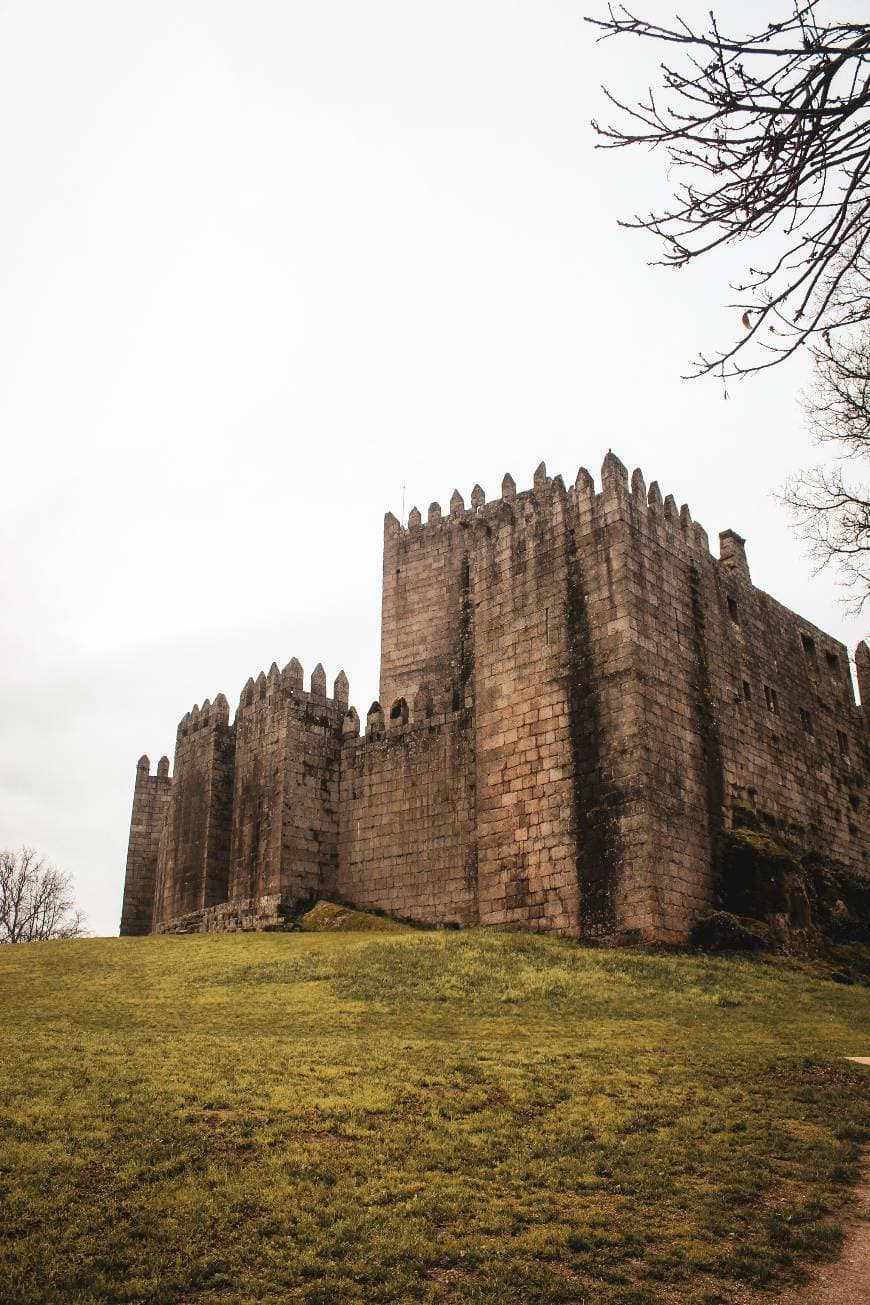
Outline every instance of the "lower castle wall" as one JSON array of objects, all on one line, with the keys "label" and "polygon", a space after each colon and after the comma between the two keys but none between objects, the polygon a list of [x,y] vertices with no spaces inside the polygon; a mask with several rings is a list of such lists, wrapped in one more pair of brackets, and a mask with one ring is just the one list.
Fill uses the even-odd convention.
[{"label": "lower castle wall", "polygon": [[304,903],[330,891],[338,873],[340,728],[342,711],[332,703],[310,700],[299,717],[291,713],[288,724],[286,745],[281,889],[285,902]]},{"label": "lower castle wall", "polygon": [[193,933],[282,930],[285,926],[289,912],[284,906],[280,894],[267,894],[255,898],[230,901],[189,913],[161,923],[155,927],[154,932],[161,935],[181,935]]},{"label": "lower castle wall", "polygon": [[436,723],[425,721],[393,729],[381,740],[349,738],[344,741],[341,772],[339,860],[336,893],[359,907],[375,907],[403,917],[434,923],[472,924],[477,922],[477,884],[474,821],[473,753],[465,713],[454,713]]},{"label": "lower castle wall", "polygon": [[[855,703],[846,650],[842,645],[753,586],[742,568],[721,574],[721,598],[715,624],[717,637],[711,640],[711,672],[721,707],[721,734],[727,813],[737,805],[754,809],[761,826],[807,849],[820,851],[857,868],[870,868],[870,812],[865,782],[868,741],[863,713]],[[736,599],[738,621],[729,618],[727,598]],[[775,710],[769,709],[765,686],[775,693]]]}]

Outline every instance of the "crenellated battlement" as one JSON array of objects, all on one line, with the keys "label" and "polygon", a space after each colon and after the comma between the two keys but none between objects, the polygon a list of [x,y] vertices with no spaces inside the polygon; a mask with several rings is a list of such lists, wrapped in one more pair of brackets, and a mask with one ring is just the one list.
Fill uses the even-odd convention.
[{"label": "crenellated battlement", "polygon": [[241,693],[236,715],[236,720],[265,703],[271,707],[277,704],[295,703],[302,707],[311,704],[322,706],[334,711],[343,711],[348,706],[349,686],[344,670],[340,671],[334,682],[332,697],[327,696],[327,683],[325,670],[320,662],[312,671],[308,691],[303,690],[304,672],[300,661],[294,657],[279,671],[276,661],[272,663],[268,672],[261,671],[256,678],[249,677]]},{"label": "crenellated battlement", "polygon": [[630,478],[626,467],[612,451],[608,451],[601,468],[599,490],[587,467],[579,468],[573,484],[567,488],[561,475],[549,476],[543,462],[534,470],[531,488],[519,491],[515,480],[509,472],[503,477],[500,496],[488,500],[479,484],[474,486],[467,509],[462,495],[457,488],[450,498],[449,516],[444,515],[438,502],[430,503],[425,522],[417,506],[410,509],[406,525],[402,525],[390,511],[385,515],[384,528],[385,537],[395,541],[419,539],[422,544],[445,531],[479,529],[491,532],[502,524],[539,526],[542,512],[560,516],[571,510],[581,524],[591,519],[598,525],[616,510],[631,508],[639,526],[651,530],[673,529],[673,543],[700,555],[709,555],[709,538],[703,526],[693,520],[687,503],[679,507],[673,494],[663,497],[657,481],[652,481],[648,489],[641,469],[636,467]]},{"label": "crenellated battlement", "polygon": [[343,743],[356,747],[363,747],[367,744],[394,745],[403,741],[413,741],[423,732],[431,732],[446,726],[453,726],[463,718],[463,711],[451,709],[448,703],[437,704],[428,684],[422,684],[410,703],[403,697],[396,698],[386,712],[379,701],[374,701],[368,709],[365,726],[363,731],[357,711],[352,707],[345,712],[342,728]]},{"label": "crenellated battlement", "polygon": [[220,727],[229,725],[229,705],[224,693],[218,693],[213,702],[207,697],[201,707],[197,704],[183,716],[177,728],[177,746],[183,741],[203,731],[212,731]]}]

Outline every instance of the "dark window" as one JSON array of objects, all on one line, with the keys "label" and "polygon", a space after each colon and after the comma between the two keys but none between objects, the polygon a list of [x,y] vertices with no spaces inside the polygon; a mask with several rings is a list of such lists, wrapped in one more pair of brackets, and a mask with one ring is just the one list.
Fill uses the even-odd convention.
[{"label": "dark window", "polygon": [[835,676],[839,676],[841,669],[839,656],[835,653],[829,651],[825,653],[828,671]]},{"label": "dark window", "polygon": [[770,686],[765,684],[764,689],[766,704],[769,711],[776,715],[779,712],[777,691]]},{"label": "dark window", "polygon": [[849,755],[849,738],[845,732],[838,730],[837,733],[838,744],[841,755],[845,756]]},{"label": "dark window", "polygon": [[744,680],[742,685],[743,691],[743,696],[745,701],[752,701],[751,685],[748,681]]},{"label": "dark window", "polygon": [[814,732],[812,717],[811,713],[801,706],[800,711],[800,716],[803,728],[805,733],[812,735]]},{"label": "dark window", "polygon": [[739,618],[737,600],[729,595],[727,601],[729,618],[736,624],[739,623]]},{"label": "dark window", "polygon": [[807,634],[802,634],[801,639],[804,652],[808,660],[816,662],[816,648],[814,639]]}]

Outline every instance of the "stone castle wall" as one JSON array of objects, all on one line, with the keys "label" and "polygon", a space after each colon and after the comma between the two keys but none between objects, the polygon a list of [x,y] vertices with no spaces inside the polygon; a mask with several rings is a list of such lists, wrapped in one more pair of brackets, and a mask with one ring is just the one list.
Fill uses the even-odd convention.
[{"label": "stone castle wall", "polygon": [[185,715],[177,731],[172,789],[158,861],[153,917],[154,923],[169,921],[188,912],[214,905],[227,899],[235,732],[229,723],[229,708],[226,698],[220,693],[212,704],[208,700]]},{"label": "stone castle wall", "polygon": [[173,782],[169,775],[169,760],[165,756],[161,758],[155,776],[150,775],[150,759],[144,755],[137,762],[128,850],[126,875],[120,931],[123,936],[148,933],[151,927],[159,851]]},{"label": "stone castle wall", "polygon": [[502,500],[479,508],[469,533],[468,640],[474,703],[480,915],[483,923],[525,923],[562,932],[575,932],[579,907],[573,800],[573,769],[570,741],[570,627],[565,617],[570,548],[562,496],[553,493],[539,469],[534,492],[517,496],[512,479],[505,479]]},{"label": "stone castle wall", "polygon": [[[206,927],[273,927],[277,915],[323,894],[432,923],[518,924],[577,936],[682,939],[712,896],[711,868],[718,838],[738,807],[751,807],[770,830],[858,867],[867,867],[867,701],[870,697],[870,654],[861,644],[857,659],[864,711],[854,701],[845,648],[752,586],[741,537],[724,531],[717,559],[691,513],[607,454],[598,491],[583,467],[571,487],[539,466],[531,489],[520,493],[507,475],[499,498],[488,503],[476,485],[469,508],[455,492],[447,516],[433,503],[424,522],[415,508],[404,528],[389,513],[385,519],[380,701],[369,710],[363,735],[342,673],[328,699],[324,671],[317,666],[306,694],[298,661],[247,682],[232,726],[223,696],[187,715],[179,728],[174,777],[159,806],[137,779],[123,931],[144,930],[149,864],[156,882],[150,928],[200,911]],[[224,902],[248,903],[243,911],[210,911]]]},{"label": "stone castle wall", "polygon": [[333,698],[327,698],[325,673],[320,665],[312,673],[310,694],[303,690],[303,669],[294,657],[281,673],[274,662],[269,672],[245,684],[236,719],[236,757],[232,815],[230,898],[255,898],[263,894],[282,893],[301,901],[333,881],[337,870],[339,765],[342,720],[348,704],[346,678],[342,673],[335,682]]},{"label": "stone castle wall", "polygon": [[474,830],[474,760],[467,712],[428,714],[431,704],[423,699],[410,721],[403,710],[386,723],[380,709],[369,714],[364,738],[353,731],[346,733],[341,762],[339,869],[335,887],[338,896],[362,907],[376,907],[410,919],[436,923],[472,924],[478,921],[477,870]]}]

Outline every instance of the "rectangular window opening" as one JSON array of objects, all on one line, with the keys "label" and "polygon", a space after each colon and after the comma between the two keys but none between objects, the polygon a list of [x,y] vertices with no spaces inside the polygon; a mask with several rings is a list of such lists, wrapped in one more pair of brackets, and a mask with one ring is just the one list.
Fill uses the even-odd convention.
[{"label": "rectangular window opening", "polygon": [[816,647],[814,639],[810,635],[802,634],[801,639],[803,649],[808,661],[816,662]]},{"label": "rectangular window opening", "polygon": [[744,700],[748,702],[752,700],[751,686],[748,681],[744,680],[742,684],[743,694]]},{"label": "rectangular window opening", "polygon": [[805,733],[813,736],[814,730],[811,712],[801,706],[800,711],[801,722]]},{"label": "rectangular window opening", "polygon": [[838,744],[841,755],[845,756],[849,756],[849,740],[848,735],[844,732],[838,729],[837,734]]},{"label": "rectangular window opening", "polygon": [[828,671],[834,676],[839,677],[841,669],[839,656],[835,653],[829,651],[825,653],[827,667]]},{"label": "rectangular window opening", "polygon": [[777,691],[770,686],[765,684],[764,689],[766,704],[769,711],[775,715],[779,712]]},{"label": "rectangular window opening", "polygon": [[737,600],[730,595],[727,600],[729,618],[736,624],[739,624],[739,617]]}]

